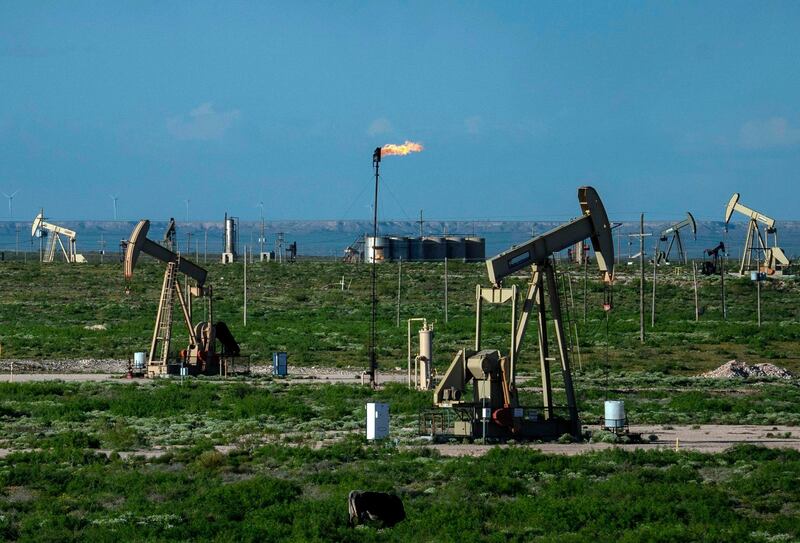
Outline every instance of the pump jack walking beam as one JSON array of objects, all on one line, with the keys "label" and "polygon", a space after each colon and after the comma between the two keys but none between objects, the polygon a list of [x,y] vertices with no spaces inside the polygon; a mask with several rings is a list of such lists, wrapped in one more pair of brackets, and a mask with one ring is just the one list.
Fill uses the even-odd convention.
[{"label": "pump jack walking beam", "polygon": [[[695,220],[691,213],[687,211],[687,219],[674,224],[662,231],[656,243],[655,259],[655,263],[668,262],[672,247],[676,244],[678,253],[679,260],[684,264],[688,264],[688,256],[684,248],[680,232],[681,229],[690,226],[695,240],[697,228]],[[666,242],[671,233],[673,235],[665,252],[660,252],[658,245],[661,242]]]}]

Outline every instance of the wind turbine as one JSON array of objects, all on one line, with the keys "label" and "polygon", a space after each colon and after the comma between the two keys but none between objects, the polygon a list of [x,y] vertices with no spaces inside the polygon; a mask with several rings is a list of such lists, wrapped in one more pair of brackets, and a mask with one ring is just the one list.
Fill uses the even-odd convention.
[{"label": "wind turbine", "polygon": [[116,222],[117,219],[117,205],[118,197],[115,195],[110,195],[111,200],[112,198],[113,204],[113,217]]},{"label": "wind turbine", "polygon": [[13,199],[15,195],[20,191],[18,190],[9,195],[3,192],[2,195],[8,199],[9,213],[9,218],[13,218]]}]

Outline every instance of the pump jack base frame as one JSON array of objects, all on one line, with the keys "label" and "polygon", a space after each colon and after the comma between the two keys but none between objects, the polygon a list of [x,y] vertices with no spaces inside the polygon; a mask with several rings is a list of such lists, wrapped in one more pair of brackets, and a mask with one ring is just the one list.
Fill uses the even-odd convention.
[{"label": "pump jack base frame", "polygon": [[201,375],[210,376],[226,376],[235,373],[235,357],[230,356],[222,357],[218,360],[205,363],[203,367],[197,364],[193,364],[176,362],[170,362],[165,365],[161,364],[150,364],[147,369],[144,375],[154,378],[176,376],[180,376],[181,368],[187,368],[187,374],[190,376],[197,376]]},{"label": "pump jack base frame", "polygon": [[484,438],[502,442],[510,440],[521,441],[531,441],[536,440],[555,441],[565,434],[572,434],[573,428],[568,415],[568,410],[564,409],[566,417],[554,415],[547,419],[543,418],[542,407],[522,407],[516,408],[522,416],[515,418],[512,426],[501,425],[492,420],[483,421],[480,417],[482,406],[466,405],[462,404],[457,407],[442,407],[422,410],[419,415],[419,436],[429,436],[436,442],[443,442],[453,439],[479,440]]}]

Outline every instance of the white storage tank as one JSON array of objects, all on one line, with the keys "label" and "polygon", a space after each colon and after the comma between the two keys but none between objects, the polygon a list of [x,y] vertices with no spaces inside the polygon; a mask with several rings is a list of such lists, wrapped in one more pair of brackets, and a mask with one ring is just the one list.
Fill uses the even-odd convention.
[{"label": "white storage tank", "polygon": [[369,263],[373,262],[373,258],[376,263],[383,262],[387,257],[390,247],[389,239],[385,237],[381,236],[374,238],[371,236],[365,236],[365,261]]},{"label": "white storage tank", "polygon": [[132,368],[135,373],[141,373],[145,372],[147,352],[135,352],[133,360],[133,368]]},{"label": "white storage tank", "polygon": [[422,390],[427,390],[431,388],[431,372],[433,360],[432,358],[433,346],[433,326],[426,323],[419,331],[419,344],[420,348],[419,353],[419,388]]},{"label": "white storage tank", "polygon": [[237,257],[238,225],[237,219],[234,217],[229,217],[226,212],[224,220],[224,236],[223,243],[222,264],[235,262]]},{"label": "white storage tank", "polygon": [[372,440],[386,438],[389,434],[389,403],[367,403],[366,408],[367,414],[366,418],[367,434],[367,439]]},{"label": "white storage tank", "polygon": [[626,418],[624,406],[624,401],[616,401],[610,400],[605,402],[604,407],[604,426],[611,429],[620,428],[624,428],[626,425]]}]

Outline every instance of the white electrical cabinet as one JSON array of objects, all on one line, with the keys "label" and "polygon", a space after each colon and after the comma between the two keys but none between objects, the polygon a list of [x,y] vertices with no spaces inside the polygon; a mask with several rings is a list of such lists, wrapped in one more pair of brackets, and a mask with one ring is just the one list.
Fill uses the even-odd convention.
[{"label": "white electrical cabinet", "polygon": [[389,434],[389,405],[386,403],[366,403],[366,411],[367,439],[372,440],[386,438]]}]

